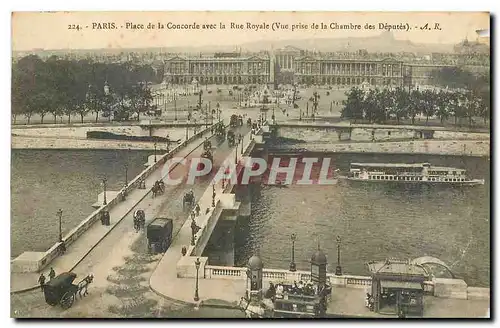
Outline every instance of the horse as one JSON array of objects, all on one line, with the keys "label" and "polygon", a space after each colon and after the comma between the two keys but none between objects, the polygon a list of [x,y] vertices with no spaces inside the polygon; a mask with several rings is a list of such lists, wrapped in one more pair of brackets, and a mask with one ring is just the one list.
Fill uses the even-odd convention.
[{"label": "horse", "polygon": [[189,203],[189,208],[193,206],[195,202],[195,197],[193,193],[191,192],[187,192],[183,197],[183,210],[187,209],[186,208],[186,203]]},{"label": "horse", "polygon": [[145,214],[144,210],[139,209],[134,212],[134,221],[133,219],[134,224],[134,228],[136,231],[137,233],[140,229],[144,229],[145,223]]},{"label": "horse", "polygon": [[[94,278],[93,274],[89,274],[89,275],[79,282],[77,286],[78,290],[77,291],[80,297],[81,298],[87,295],[88,295],[88,286],[92,283]],[[83,290],[83,294],[82,296],[82,292]]]},{"label": "horse", "polygon": [[159,195],[164,193],[165,188],[164,186],[164,182],[161,180],[157,180],[151,189],[152,194],[153,198],[154,198]]}]

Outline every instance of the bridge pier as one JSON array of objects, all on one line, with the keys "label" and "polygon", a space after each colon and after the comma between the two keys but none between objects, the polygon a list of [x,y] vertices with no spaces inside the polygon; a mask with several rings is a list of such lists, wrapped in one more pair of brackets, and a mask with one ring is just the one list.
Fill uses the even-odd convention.
[{"label": "bridge pier", "polygon": [[203,256],[209,257],[209,264],[219,266],[234,266],[235,242],[235,230],[237,218],[235,215],[227,214],[223,213],[214,230],[206,247]]}]

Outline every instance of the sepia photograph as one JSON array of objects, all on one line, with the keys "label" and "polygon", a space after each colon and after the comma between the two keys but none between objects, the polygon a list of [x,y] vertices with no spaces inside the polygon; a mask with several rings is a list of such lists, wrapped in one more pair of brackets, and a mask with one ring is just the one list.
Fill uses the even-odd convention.
[{"label": "sepia photograph", "polygon": [[95,318],[340,319],[367,319],[489,318],[491,273],[491,103],[490,12],[429,12],[237,11],[37,12],[12,12],[10,156],[10,318]]}]

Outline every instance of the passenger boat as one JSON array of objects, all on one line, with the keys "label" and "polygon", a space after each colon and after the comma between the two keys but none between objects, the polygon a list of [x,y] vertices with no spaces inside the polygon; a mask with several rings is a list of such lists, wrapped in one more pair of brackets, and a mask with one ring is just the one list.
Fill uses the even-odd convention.
[{"label": "passenger boat", "polygon": [[411,164],[393,163],[389,164],[385,163],[351,163],[350,170],[347,176],[338,176],[339,179],[351,181],[370,182],[386,182],[393,183],[416,184],[449,185],[465,186],[472,185],[484,185],[484,179],[473,179],[466,176],[466,170],[450,167],[433,166],[428,163],[419,163]]}]

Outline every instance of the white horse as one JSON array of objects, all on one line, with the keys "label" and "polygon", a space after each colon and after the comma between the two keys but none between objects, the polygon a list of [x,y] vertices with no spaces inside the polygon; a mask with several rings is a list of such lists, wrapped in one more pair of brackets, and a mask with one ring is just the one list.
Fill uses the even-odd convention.
[{"label": "white horse", "polygon": [[[87,295],[88,295],[88,286],[92,283],[94,278],[93,274],[90,274],[78,283],[78,293],[80,297],[81,298]],[[82,296],[82,292],[83,290],[83,294]]]}]

